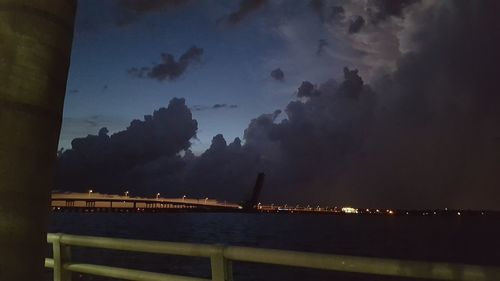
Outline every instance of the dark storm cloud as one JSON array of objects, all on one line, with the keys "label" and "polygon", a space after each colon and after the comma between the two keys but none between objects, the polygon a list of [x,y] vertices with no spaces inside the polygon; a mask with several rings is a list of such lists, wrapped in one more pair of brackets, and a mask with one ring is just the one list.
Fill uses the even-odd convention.
[{"label": "dark storm cloud", "polygon": [[379,22],[387,19],[392,16],[397,17],[403,17],[404,15],[403,13],[404,9],[420,1],[421,0],[372,0],[368,3],[372,5],[368,10],[370,16],[370,20],[375,24]]},{"label": "dark storm cloud", "polygon": [[[350,70],[346,68],[344,72],[344,79],[341,83],[331,80],[317,87],[308,81],[303,82],[299,90],[302,96],[308,97],[307,101],[291,101],[286,108],[284,119],[277,122],[280,111],[270,114],[264,114],[251,121],[245,132],[245,148],[260,152],[261,161],[258,168],[270,174],[269,181],[265,186],[272,186],[274,191],[264,191],[269,200],[280,200],[279,197],[284,194],[295,202],[309,202],[329,185],[324,177],[335,174],[341,167],[343,162],[362,145],[373,117],[375,95],[369,87],[363,83],[356,70]],[[317,181],[322,181],[322,187],[315,186]]]},{"label": "dark storm cloud", "polygon": [[[440,6],[423,17],[413,39],[418,49],[401,57],[395,72],[373,83],[373,89],[364,83],[356,70],[344,69],[344,80],[340,83],[331,80],[316,87],[310,82],[304,82],[299,89],[300,96],[309,98],[304,101],[292,101],[286,107],[284,120],[277,122],[273,115],[263,115],[253,120],[245,132],[245,147],[258,152],[261,160],[266,158],[268,165],[259,162],[259,168],[273,176],[265,186],[272,186],[273,191],[263,191],[268,200],[278,200],[284,196],[298,202],[310,202],[324,196],[340,202],[373,207],[381,206],[407,208],[448,208],[499,209],[498,202],[500,177],[496,171],[500,170],[500,147],[498,143],[500,116],[496,65],[500,65],[500,35],[484,32],[499,27],[495,13],[500,7],[499,2],[455,2]],[[310,94],[316,91],[322,94]]]},{"label": "dark storm cloud", "polygon": [[308,81],[303,81],[299,88],[298,89],[297,93],[297,97],[301,98],[304,97],[309,97],[318,96],[322,93],[317,89],[317,87],[310,82]]},{"label": "dark storm cloud", "polygon": [[238,10],[234,11],[235,12],[231,13],[221,20],[222,20],[231,25],[236,25],[238,24],[244,19],[264,6],[269,1],[265,0],[241,0],[239,4]]},{"label": "dark storm cloud", "polygon": [[186,192],[200,198],[206,197],[237,201],[241,201],[249,197],[254,180],[258,170],[257,169],[260,159],[258,154],[242,146],[240,138],[236,138],[229,145],[220,133],[213,138],[211,146],[201,155],[192,161],[187,169],[185,180]]},{"label": "dark storm cloud", "polygon": [[130,24],[135,21],[141,16],[149,13],[162,11],[165,10],[177,8],[182,6],[189,2],[189,0],[117,0],[116,4],[120,13],[118,19],[117,24],[122,25]]},{"label": "dark storm cloud", "polygon": [[365,24],[365,21],[363,17],[361,16],[356,16],[355,19],[351,19],[350,22],[348,29],[348,32],[351,34],[357,33],[360,32],[360,31]]},{"label": "dark storm cloud", "polygon": [[77,138],[72,141],[72,148],[64,151],[58,160],[58,185],[65,190],[77,190],[82,191],[89,187],[106,192],[122,193],[124,186],[136,193],[147,193],[153,187],[159,184],[158,177],[176,178],[175,174],[183,165],[177,153],[190,147],[190,139],[196,135],[197,125],[183,99],[173,98],[167,108],[161,108],[150,115],[146,115],[143,120],[133,120],[127,129],[108,136],[108,130],[104,128],[100,129],[97,135],[89,135],[84,138]]},{"label": "dark storm cloud", "polygon": [[[85,187],[103,182],[118,190],[127,184],[173,194],[179,185],[192,196],[236,200],[248,195],[257,173],[263,171],[267,176],[262,198],[266,202],[345,204],[381,208],[454,208],[499,209],[500,185],[500,131],[500,100],[497,69],[500,64],[500,39],[497,12],[500,8],[500,1],[452,1],[428,11],[415,25],[410,44],[417,47],[400,58],[393,72],[367,85],[357,70],[345,68],[342,79],[328,81],[316,85],[304,80],[297,92],[298,99],[290,102],[284,110],[261,115],[251,120],[244,134],[244,140],[236,139],[228,144],[222,135],[215,136],[209,149],[196,158],[189,150],[189,140],[196,134],[196,125],[184,103],[175,106],[168,120],[168,132],[157,137],[150,117],[132,122],[124,142],[102,130],[99,135],[75,140],[73,149],[62,154],[59,162],[64,178],[72,180],[57,189],[67,189],[71,186]],[[109,181],[98,181],[106,170]],[[171,147],[167,153],[156,146]],[[186,134],[171,132],[175,127]],[[183,158],[176,154],[181,151],[186,151]],[[110,178],[115,174],[123,176]],[[138,122],[143,126],[133,126]]]},{"label": "dark storm cloud", "polygon": [[492,199],[500,196],[499,188],[500,178],[495,171],[500,169],[500,146],[493,141],[498,135],[500,97],[498,93],[497,66],[500,62],[500,33],[483,32],[500,28],[496,18],[500,3],[496,1],[453,1],[439,7],[425,16],[412,44],[420,46],[417,51],[402,56],[394,73],[376,83],[376,89],[384,99],[380,101],[377,124],[373,127],[371,139],[356,156],[351,159],[350,168],[341,176],[338,185],[349,186],[356,190],[364,190],[364,186],[373,186],[388,198],[384,199],[376,195],[372,199],[380,201],[391,201],[395,204],[416,206],[486,208],[498,208],[498,202]]},{"label": "dark storm cloud", "polygon": [[144,67],[138,68],[134,67],[128,70],[128,73],[133,76],[139,78],[146,78],[153,79],[158,81],[162,81],[167,80],[172,81],[178,78],[185,73],[191,63],[199,62],[203,53],[203,49],[194,46],[189,49],[176,61],[172,54],[164,53],[161,54],[161,62],[157,64],[152,67]]},{"label": "dark storm cloud", "polygon": [[327,41],[325,39],[322,39],[318,40],[318,47],[316,53],[317,55],[321,55],[326,47],[329,45]]},{"label": "dark storm cloud", "polygon": [[285,75],[283,71],[279,68],[278,68],[271,71],[270,76],[275,80],[280,81],[284,81],[285,77]]}]

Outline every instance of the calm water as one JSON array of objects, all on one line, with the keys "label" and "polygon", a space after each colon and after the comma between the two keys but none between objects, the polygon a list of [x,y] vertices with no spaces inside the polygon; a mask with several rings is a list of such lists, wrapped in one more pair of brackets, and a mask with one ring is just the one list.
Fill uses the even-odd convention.
[{"label": "calm water", "polygon": [[[420,260],[455,262],[500,266],[500,222],[498,218],[478,217],[380,217],[282,214],[181,213],[170,214],[165,213],[53,213],[48,231],[86,235],[182,242],[213,243],[316,252]],[[210,274],[209,259],[143,254],[137,254],[91,249],[74,249],[74,259],[78,261],[148,270],[160,272],[206,277]],[[234,267],[236,280],[403,280],[392,278],[370,277],[283,267],[236,263]],[[76,276],[75,280],[105,280],[96,277],[88,276]]]}]

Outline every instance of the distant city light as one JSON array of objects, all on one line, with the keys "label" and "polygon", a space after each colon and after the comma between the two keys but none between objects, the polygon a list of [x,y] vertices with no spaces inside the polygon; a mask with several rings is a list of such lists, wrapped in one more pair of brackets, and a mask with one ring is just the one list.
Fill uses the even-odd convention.
[{"label": "distant city light", "polygon": [[350,207],[342,207],[342,209],[341,209],[343,213],[358,213],[358,209],[357,209]]}]

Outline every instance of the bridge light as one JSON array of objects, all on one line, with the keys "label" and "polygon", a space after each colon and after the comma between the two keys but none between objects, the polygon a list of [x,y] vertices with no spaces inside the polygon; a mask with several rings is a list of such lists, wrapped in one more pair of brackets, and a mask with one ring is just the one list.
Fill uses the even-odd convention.
[{"label": "bridge light", "polygon": [[160,193],[157,193],[156,195],[156,199],[159,199]]},{"label": "bridge light", "polygon": [[89,189],[88,194],[89,198],[90,197],[93,191],[92,189]]},{"label": "bridge light", "polygon": [[183,195],[182,200],[183,202],[185,200],[186,196],[187,195]]},{"label": "bridge light", "polygon": [[125,196],[127,199],[129,192],[129,191],[125,191]]}]

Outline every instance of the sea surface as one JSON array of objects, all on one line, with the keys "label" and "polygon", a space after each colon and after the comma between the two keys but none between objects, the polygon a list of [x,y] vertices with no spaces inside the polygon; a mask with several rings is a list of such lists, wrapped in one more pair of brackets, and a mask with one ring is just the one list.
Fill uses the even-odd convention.
[{"label": "sea surface", "polygon": [[[463,216],[451,217],[383,216],[284,214],[203,213],[53,213],[50,219],[49,232],[60,232],[72,234],[166,241],[234,245],[324,253],[363,256],[500,266],[500,219],[493,217],[467,217]],[[210,277],[210,259],[135,253],[93,249],[74,248],[72,254],[75,261],[208,278]],[[233,263],[234,280],[343,280],[347,281],[388,280],[417,280],[411,279],[376,277],[357,274],[352,274],[245,263]],[[75,274],[73,280],[111,280],[98,277]],[[47,281],[51,273],[47,270]]]}]

